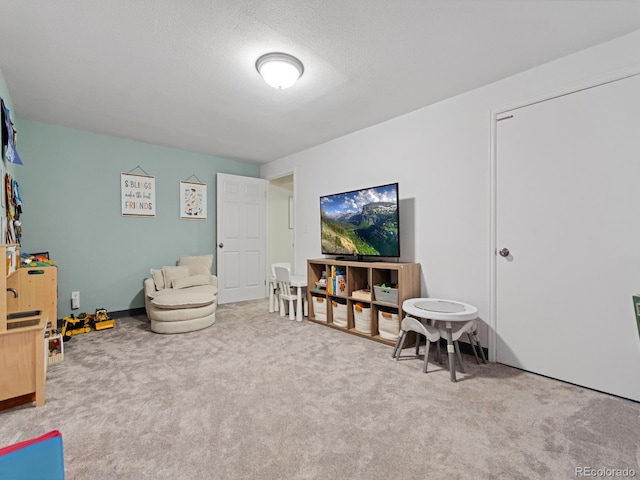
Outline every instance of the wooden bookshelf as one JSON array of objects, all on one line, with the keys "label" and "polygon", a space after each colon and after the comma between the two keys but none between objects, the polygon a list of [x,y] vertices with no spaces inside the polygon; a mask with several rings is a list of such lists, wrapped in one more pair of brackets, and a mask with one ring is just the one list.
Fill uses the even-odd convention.
[{"label": "wooden bookshelf", "polygon": [[[420,263],[373,262],[326,259],[308,260],[308,286],[309,321],[392,346],[396,342],[381,337],[378,328],[379,311],[396,313],[402,319],[402,304],[406,299],[420,297]],[[322,287],[321,278],[331,278],[332,266],[344,272],[343,282],[346,287],[343,291],[332,292]],[[374,294],[374,285],[394,285],[397,289],[397,300],[392,302],[376,300]],[[336,325],[333,320],[334,303],[346,305],[347,326]],[[370,334],[356,327],[356,314],[360,322],[370,316]],[[371,289],[371,295],[369,299],[360,295],[354,298],[354,292]],[[323,318],[316,317],[316,310],[320,309],[317,305],[323,305]],[[354,314],[357,306],[364,307],[361,312]],[[361,315],[365,311],[365,318]]]}]

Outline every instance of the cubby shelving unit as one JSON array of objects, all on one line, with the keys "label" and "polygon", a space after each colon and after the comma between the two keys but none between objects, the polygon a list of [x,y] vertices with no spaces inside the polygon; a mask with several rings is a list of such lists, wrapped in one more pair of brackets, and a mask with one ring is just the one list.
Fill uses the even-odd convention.
[{"label": "cubby shelving unit", "polygon": [[46,319],[40,312],[29,316],[9,319],[8,314],[16,312],[13,294],[9,298],[7,288],[16,288],[15,280],[20,276],[19,262],[20,256],[18,245],[1,245],[0,246],[0,257],[7,259],[4,275],[0,275],[0,289],[3,295],[7,295],[9,299],[0,303],[0,410],[34,400],[37,406],[43,406],[45,402],[45,387],[46,365],[44,338]]},{"label": "cubby shelving unit", "polygon": [[[420,297],[420,264],[415,263],[374,262],[342,260],[325,258],[308,260],[308,286],[309,321],[317,323],[355,335],[393,346],[395,342],[381,337],[378,330],[378,313],[383,310],[395,313],[402,318],[402,304],[406,299]],[[323,277],[330,278],[331,267],[341,268],[346,274],[346,291],[336,294],[329,294],[320,281]],[[398,291],[397,303],[390,303],[375,300],[373,289],[374,285],[395,285]],[[358,303],[371,315],[371,333],[364,333],[355,328],[354,309]],[[333,321],[333,301],[347,305],[347,326],[336,325]],[[321,320],[316,317],[314,310],[316,297],[320,297],[326,309],[325,318]],[[371,290],[371,296],[367,301],[361,297],[354,297],[352,293],[366,289]]]}]

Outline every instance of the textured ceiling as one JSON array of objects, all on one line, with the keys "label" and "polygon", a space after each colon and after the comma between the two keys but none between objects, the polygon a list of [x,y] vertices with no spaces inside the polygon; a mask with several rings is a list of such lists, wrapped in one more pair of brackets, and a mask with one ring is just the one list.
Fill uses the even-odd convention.
[{"label": "textured ceiling", "polygon": [[[22,117],[182,149],[262,163],[270,161],[504,78],[535,66],[640,29],[640,0],[273,0],[268,2],[257,0],[0,0],[0,67],[8,85],[17,114]],[[304,76],[291,89],[279,91],[267,86],[257,74],[254,63],[261,54],[278,50],[295,55],[305,64]]]}]

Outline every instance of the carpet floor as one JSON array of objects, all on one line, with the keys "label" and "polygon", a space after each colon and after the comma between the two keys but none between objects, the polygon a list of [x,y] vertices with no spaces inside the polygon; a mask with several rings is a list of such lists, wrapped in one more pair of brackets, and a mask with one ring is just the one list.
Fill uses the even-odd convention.
[{"label": "carpet floor", "polygon": [[602,469],[627,469],[640,477],[640,404],[496,364],[476,365],[473,355],[464,355],[467,374],[458,374],[458,383],[450,383],[447,364],[429,363],[429,373],[421,373],[422,360],[392,360],[390,347],[306,321],[299,323],[267,312],[266,300],[219,306],[216,325],[197,332],[174,335],[152,334],[146,316],[119,319],[116,328],[76,336],[65,344],[64,362],[49,367],[44,408],[26,405],[0,412],[0,447],[59,429],[63,435],[66,478],[71,480],[146,479],[472,479],[569,479]]}]

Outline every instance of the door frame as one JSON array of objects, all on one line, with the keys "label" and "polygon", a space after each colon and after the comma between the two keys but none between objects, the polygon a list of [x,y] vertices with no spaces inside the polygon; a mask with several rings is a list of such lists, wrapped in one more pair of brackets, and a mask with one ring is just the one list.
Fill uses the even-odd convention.
[{"label": "door frame", "polygon": [[[297,230],[296,226],[297,224],[295,216],[296,216],[296,200],[297,196],[296,183],[296,168],[278,173],[263,178],[268,182],[284,177],[291,176],[293,177],[293,226],[294,224],[293,233],[293,257],[291,265],[292,273],[295,273],[296,260]],[[270,265],[267,254],[267,263],[264,267],[268,273],[268,278],[271,274]],[[268,221],[267,223],[267,252],[269,251],[269,243],[270,235]],[[269,198],[267,195],[267,215],[269,212]]]},{"label": "door frame", "polygon": [[635,66],[629,67],[593,77],[577,84],[563,88],[554,92],[547,93],[512,103],[501,107],[497,107],[490,110],[490,173],[489,177],[490,203],[490,248],[488,253],[490,269],[489,290],[489,321],[488,344],[489,361],[495,362],[497,355],[497,274],[498,249],[497,240],[497,140],[497,124],[500,120],[509,118],[509,112],[535,104],[603,85],[609,83],[640,75],[640,67]]}]

